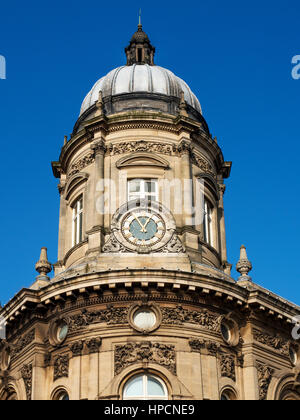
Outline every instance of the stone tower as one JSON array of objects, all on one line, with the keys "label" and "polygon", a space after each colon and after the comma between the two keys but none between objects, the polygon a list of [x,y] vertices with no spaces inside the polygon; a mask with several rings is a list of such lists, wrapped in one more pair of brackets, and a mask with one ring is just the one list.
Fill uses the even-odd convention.
[{"label": "stone tower", "polygon": [[212,138],[197,98],[186,83],[167,69],[155,65],[155,50],[140,23],[125,52],[128,64],[112,71],[96,83],[84,100],[70,139],[65,138],[59,160],[52,163],[54,176],[59,179],[60,209],[58,260],[54,265],[54,278],[48,277],[51,267],[44,247],[36,267],[39,275],[30,289],[24,289],[0,311],[6,325],[6,337],[0,343],[0,399],[9,399],[199,399],[299,399],[299,346],[292,336],[294,317],[300,314],[299,308],[253,283],[248,274],[252,267],[243,246],[237,268],[241,275],[237,283],[231,276],[231,266],[227,260],[223,196],[225,192],[224,180],[230,176],[231,162],[225,161],[217,140]]}]

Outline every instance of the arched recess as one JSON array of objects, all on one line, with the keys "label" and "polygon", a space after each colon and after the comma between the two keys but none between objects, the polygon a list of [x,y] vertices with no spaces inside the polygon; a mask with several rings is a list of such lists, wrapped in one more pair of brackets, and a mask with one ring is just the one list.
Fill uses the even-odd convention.
[{"label": "arched recess", "polygon": [[165,169],[169,169],[169,162],[159,156],[148,153],[135,153],[128,156],[124,157],[120,159],[116,162],[116,167],[119,169],[124,169],[124,168],[140,166],[147,167],[155,167]]},{"label": "arched recess", "polygon": [[240,398],[239,392],[236,388],[236,383],[231,379],[226,377],[222,377],[219,383],[219,396],[221,401],[223,395],[227,395],[227,400],[239,400]]},{"label": "arched recess", "polygon": [[71,193],[80,186],[88,180],[89,176],[87,173],[85,173],[79,172],[72,176],[68,181],[65,188],[65,199],[68,200],[69,200]]},{"label": "arched recess", "polygon": [[280,378],[273,378],[270,384],[267,397],[267,400],[300,400],[300,378],[296,374],[289,371],[281,374]]},{"label": "arched recess", "polygon": [[21,400],[20,393],[14,383],[9,383],[1,389],[0,390],[0,401],[19,400]]},{"label": "arched recess", "polygon": [[196,177],[199,181],[202,180],[204,181],[204,184],[206,188],[210,191],[214,198],[217,203],[219,199],[218,185],[215,179],[212,175],[205,173],[198,173]]},{"label": "arched recess", "polygon": [[139,363],[132,366],[130,366],[124,369],[119,375],[115,376],[111,382],[100,394],[97,399],[117,399],[121,401],[124,387],[128,380],[139,374],[147,374],[159,377],[165,384],[168,390],[169,401],[170,400],[179,398],[188,400],[193,398],[193,396],[187,388],[178,379],[178,378],[167,369],[161,366],[156,365],[151,363],[147,364],[147,368],[143,363]]},{"label": "arched recess", "polygon": [[66,388],[68,387],[62,386],[57,386],[51,393],[50,400],[54,400],[57,401],[62,400],[66,400],[66,398],[62,398],[64,394],[66,396],[67,394],[69,401],[70,399],[70,391]]}]

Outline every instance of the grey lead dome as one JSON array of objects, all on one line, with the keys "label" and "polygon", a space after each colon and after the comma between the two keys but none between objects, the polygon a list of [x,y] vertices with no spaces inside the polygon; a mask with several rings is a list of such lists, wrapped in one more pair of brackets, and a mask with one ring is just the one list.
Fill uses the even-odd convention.
[{"label": "grey lead dome", "polygon": [[136,64],[129,66],[123,66],[113,70],[104,77],[97,81],[93,88],[88,94],[84,100],[81,107],[80,116],[98,101],[99,91],[102,91],[103,97],[112,96],[129,93],[143,93],[143,92],[177,97],[180,98],[182,90],[184,92],[185,100],[188,104],[201,114],[202,114],[201,106],[197,98],[186,83],[169,70],[158,66],[152,66],[148,64]]}]

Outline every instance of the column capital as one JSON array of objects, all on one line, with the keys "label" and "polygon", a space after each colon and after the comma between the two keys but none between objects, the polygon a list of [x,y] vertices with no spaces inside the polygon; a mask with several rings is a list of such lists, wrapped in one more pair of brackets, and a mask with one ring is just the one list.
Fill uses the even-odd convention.
[{"label": "column capital", "polygon": [[90,146],[91,150],[93,150],[96,156],[98,154],[103,154],[103,156],[106,152],[107,148],[105,144],[105,140],[102,136],[101,138],[93,141]]}]

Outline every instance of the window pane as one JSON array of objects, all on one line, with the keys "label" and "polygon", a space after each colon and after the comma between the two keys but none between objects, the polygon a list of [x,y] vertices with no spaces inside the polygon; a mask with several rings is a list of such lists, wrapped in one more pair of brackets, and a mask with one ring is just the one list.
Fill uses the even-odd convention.
[{"label": "window pane", "polygon": [[78,232],[77,225],[77,219],[76,217],[73,223],[74,231],[74,244],[72,245],[76,245],[77,243],[77,237],[78,233],[76,232]]},{"label": "window pane", "polygon": [[161,383],[154,378],[152,377],[148,377],[148,396],[165,396],[165,391]]},{"label": "window pane", "polygon": [[125,397],[140,397],[144,395],[143,390],[143,376],[139,376],[131,380],[126,387],[125,392]]},{"label": "window pane", "polygon": [[148,195],[147,193],[146,198],[150,201],[156,201],[157,197],[154,195]]},{"label": "window pane", "polygon": [[141,189],[141,181],[139,180],[134,180],[129,182],[129,192],[132,193],[139,193]]},{"label": "window pane", "polygon": [[83,222],[83,215],[84,214],[80,213],[79,218],[79,242],[83,241],[82,240],[83,232],[82,233],[83,228],[82,230]]},{"label": "window pane", "polygon": [[145,192],[151,193],[155,193],[156,191],[156,182],[150,181],[146,181],[145,184]]}]

